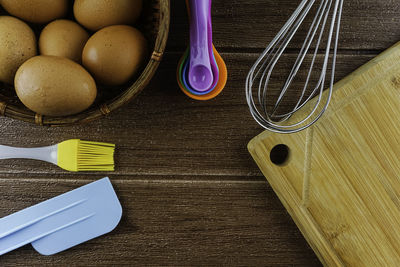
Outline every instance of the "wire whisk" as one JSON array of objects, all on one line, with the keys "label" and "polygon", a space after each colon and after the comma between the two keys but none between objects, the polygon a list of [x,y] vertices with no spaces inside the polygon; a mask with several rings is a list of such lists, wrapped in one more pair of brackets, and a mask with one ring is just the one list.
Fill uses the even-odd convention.
[{"label": "wire whisk", "polygon": [[[306,129],[318,121],[327,109],[332,96],[340,25],[344,0],[303,0],[290,18],[256,61],[250,70],[246,79],[246,97],[252,116],[262,127],[273,132],[284,133],[294,133]],[[281,88],[275,104],[272,105],[272,109],[268,107],[267,101],[271,99],[271,76],[277,64],[287,49],[289,44],[298,31],[301,25],[305,23],[307,15],[316,8],[315,16],[311,23],[303,44],[286,80]],[[285,96],[290,92],[302,66],[306,65],[307,55],[311,56],[307,74],[299,98],[289,112],[278,112]],[[317,99],[311,111],[301,118],[288,122],[289,118],[314,97]],[[331,55],[331,73],[329,91],[326,97],[323,95],[330,60]],[[312,74],[320,70],[319,76],[316,80],[315,86],[311,86]],[[319,54],[325,56],[319,69],[316,63]],[[321,48],[325,42],[325,50]]]}]

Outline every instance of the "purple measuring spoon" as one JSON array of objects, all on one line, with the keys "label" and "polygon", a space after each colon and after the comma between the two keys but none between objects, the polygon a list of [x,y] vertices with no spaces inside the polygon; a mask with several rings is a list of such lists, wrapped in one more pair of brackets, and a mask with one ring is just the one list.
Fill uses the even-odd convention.
[{"label": "purple measuring spoon", "polygon": [[211,10],[212,4],[212,0],[209,0],[209,7],[208,26],[208,36],[209,54],[210,58],[211,66],[214,76],[214,81],[211,87],[213,89],[215,88],[219,80],[219,69],[217,63],[215,59],[213,47],[212,28],[212,15]]},{"label": "purple measuring spoon", "polygon": [[190,39],[190,63],[188,77],[189,82],[192,88],[200,92],[209,90],[214,81],[214,76],[210,62],[208,24],[208,18],[210,15],[210,0],[191,0],[191,16]]}]

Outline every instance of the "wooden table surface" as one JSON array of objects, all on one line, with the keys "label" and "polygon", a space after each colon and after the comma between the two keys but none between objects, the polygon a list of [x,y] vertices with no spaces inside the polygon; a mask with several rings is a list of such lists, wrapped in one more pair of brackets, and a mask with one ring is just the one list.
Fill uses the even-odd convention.
[{"label": "wooden table surface", "polygon": [[[0,266],[53,265],[152,265],[303,266],[320,266],[318,260],[245,149],[248,141],[263,130],[251,119],[245,100],[244,81],[248,70],[255,59],[297,6],[300,0],[214,0],[213,7],[214,42],[226,61],[229,72],[229,81],[223,93],[214,100],[203,102],[191,101],[178,89],[175,79],[175,68],[187,42],[187,23],[184,1],[172,0],[172,18],[169,42],[166,56],[151,84],[139,97],[120,110],[103,119],[86,125],[64,128],[43,128],[5,118],[0,118],[1,143],[11,145],[46,145],[71,138],[78,138],[111,142],[117,144],[116,171],[112,173],[68,173],[48,164],[29,160],[4,160],[0,166],[0,217],[4,216],[108,175],[111,179],[122,204],[124,212],[121,223],[112,233],[53,256],[40,256],[29,245],[0,257]],[[400,39],[400,2],[396,0],[366,0],[362,1],[345,1],[337,69],[337,80],[342,78]]]}]

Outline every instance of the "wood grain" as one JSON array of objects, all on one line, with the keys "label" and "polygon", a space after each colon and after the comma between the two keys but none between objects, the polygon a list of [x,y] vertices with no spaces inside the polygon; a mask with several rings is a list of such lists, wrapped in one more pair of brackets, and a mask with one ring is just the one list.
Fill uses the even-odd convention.
[{"label": "wood grain", "polygon": [[[400,219],[399,160],[397,156],[400,152],[399,127],[400,121],[397,116],[400,111],[399,99],[400,51],[400,42],[335,85],[335,90],[329,110],[316,125],[301,133],[289,135],[280,135],[264,132],[249,143],[249,150],[262,169],[268,180],[323,263],[328,266],[396,266],[400,261],[400,239],[392,233],[398,232]],[[284,165],[277,166],[269,161],[269,152],[277,144],[285,144],[290,148],[291,156]],[[303,117],[314,104],[309,103],[294,116]],[[311,169],[304,164],[310,160]]]},{"label": "wood grain", "polygon": [[[0,261],[2,266],[26,266],[28,258],[30,266],[45,265],[91,266],[119,264],[134,265],[171,266],[190,265],[199,266],[224,265],[228,266],[235,265],[258,266],[267,262],[282,266],[290,265],[294,263],[311,266],[319,266],[318,259],[311,257],[312,253],[274,194],[265,182],[220,182],[172,181],[165,183],[162,179],[157,181],[151,180],[136,182],[125,178],[112,180],[124,210],[123,218],[118,228],[111,233],[54,256],[48,257],[39,256],[29,245],[25,247],[1,257]],[[77,176],[72,180],[33,179],[29,177],[22,179],[0,179],[0,190],[3,194],[0,209],[0,217],[62,193],[89,182],[84,176]],[[192,176],[185,179],[191,180]]]},{"label": "wood grain", "polygon": [[[265,48],[296,8],[300,1],[286,0],[277,1],[273,0],[233,0],[229,1],[213,1],[213,40],[217,48],[222,48],[232,50],[252,51],[256,49]],[[343,15],[339,49],[352,51],[365,50],[384,50],[399,40],[400,32],[400,16],[400,3],[395,0],[366,0],[362,1],[344,1]],[[169,48],[182,47],[183,41],[188,39],[188,28],[185,10],[184,1],[171,1],[172,30],[170,35]],[[292,48],[299,48],[301,44],[298,39],[293,43]],[[301,29],[301,34],[305,33],[305,29]]]},{"label": "wood grain", "polygon": [[[222,54],[227,62],[230,75],[227,87],[221,95],[214,100],[203,102],[192,101],[182,93],[176,84],[174,73],[180,54],[173,53],[166,56],[162,66],[152,83],[138,98],[120,110],[106,118],[86,125],[51,129],[33,126],[1,117],[0,131],[9,145],[24,145],[28,146],[43,145],[76,137],[110,142],[117,144],[116,171],[113,175],[125,174],[138,175],[220,175],[237,176],[242,175],[246,177],[259,176],[260,173],[248,154],[246,147],[248,141],[262,130],[251,117],[245,100],[244,81],[248,68],[256,58],[256,54],[244,54],[228,53]],[[8,160],[0,164],[0,173],[18,173],[28,171],[32,173],[66,173],[45,163],[32,161]],[[341,78],[372,58],[371,55],[354,56],[344,55],[338,58],[337,80]],[[285,63],[276,72],[284,71]]]},{"label": "wood grain", "polygon": [[[0,117],[0,143],[25,146],[45,145],[71,138],[106,141],[117,144],[117,172],[96,174],[71,174],[45,163],[15,160],[2,161],[0,165],[0,217],[77,187],[102,176],[109,175],[122,202],[124,213],[123,221],[115,232],[52,257],[40,256],[27,246],[0,258],[0,266],[89,266],[142,265],[249,266],[318,266],[320,263],[262,176],[246,149],[247,142],[261,131],[249,114],[244,95],[244,79],[252,63],[293,11],[299,1],[285,0],[223,0],[213,1],[214,43],[228,65],[229,77],[228,84],[223,93],[214,100],[203,102],[190,100],[180,92],[175,80],[176,65],[187,44],[187,21],[184,1],[171,2],[171,26],[167,52],[156,75],[149,86],[131,103],[103,119],[85,125],[55,129],[37,127]],[[398,1],[376,0],[345,1],[337,74],[337,80],[342,78],[397,41],[400,35]],[[301,45],[296,41],[292,46],[291,54]],[[286,70],[283,64],[277,74]]]}]

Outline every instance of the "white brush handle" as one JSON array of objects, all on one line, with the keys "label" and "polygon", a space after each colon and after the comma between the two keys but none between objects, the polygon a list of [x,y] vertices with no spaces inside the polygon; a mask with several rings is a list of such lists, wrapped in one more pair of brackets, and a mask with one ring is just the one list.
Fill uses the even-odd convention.
[{"label": "white brush handle", "polygon": [[20,148],[0,145],[0,159],[14,159],[18,158],[31,159],[46,161],[57,165],[57,145],[49,146],[45,147],[31,148]]}]

